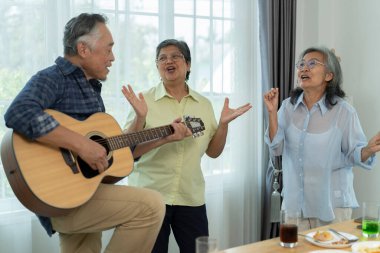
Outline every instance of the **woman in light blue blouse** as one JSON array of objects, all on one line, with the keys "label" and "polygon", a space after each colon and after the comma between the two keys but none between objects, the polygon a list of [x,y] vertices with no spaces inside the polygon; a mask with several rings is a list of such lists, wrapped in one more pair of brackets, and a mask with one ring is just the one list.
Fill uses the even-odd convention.
[{"label": "woman in light blue blouse", "polygon": [[358,116],[354,108],[344,100],[345,92],[341,89],[342,79],[342,72],[338,59],[332,51],[323,47],[313,47],[305,50],[301,55],[297,64],[297,78],[299,86],[291,92],[291,98],[285,99],[277,113],[279,89],[275,87],[264,95],[264,100],[269,116],[269,126],[265,135],[265,140],[269,147],[271,154],[275,156],[282,155],[283,181],[283,200],[282,209],[303,213],[300,230],[308,229],[351,218],[352,208],[358,207],[353,187],[353,166],[359,166],[370,170],[374,163],[375,155],[380,149],[380,132],[368,142],[360,124]]}]

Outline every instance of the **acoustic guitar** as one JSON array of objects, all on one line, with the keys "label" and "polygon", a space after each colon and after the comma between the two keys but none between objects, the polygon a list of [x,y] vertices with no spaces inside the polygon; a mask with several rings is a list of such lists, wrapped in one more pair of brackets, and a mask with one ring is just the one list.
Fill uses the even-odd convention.
[{"label": "acoustic guitar", "polygon": [[[87,202],[96,191],[100,183],[106,183],[113,184],[130,174],[133,168],[133,157],[129,147],[166,137],[174,133],[174,129],[169,125],[148,129],[133,133],[123,134],[121,128],[113,117],[105,113],[98,113],[94,114],[84,121],[79,121],[65,114],[52,110],[45,111],[52,116],[62,125],[101,144],[107,150],[109,166],[102,174],[94,170],[72,151],[30,140],[13,131],[7,132],[2,141],[1,150],[1,157],[6,176],[16,196],[25,207],[37,214],[50,217],[64,215],[73,209]],[[205,128],[201,118],[184,117],[184,123],[191,131],[194,137],[202,135]]]}]

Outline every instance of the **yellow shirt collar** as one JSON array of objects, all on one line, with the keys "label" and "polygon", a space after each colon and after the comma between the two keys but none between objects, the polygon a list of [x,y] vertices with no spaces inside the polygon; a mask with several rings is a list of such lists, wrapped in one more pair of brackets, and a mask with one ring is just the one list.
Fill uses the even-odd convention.
[{"label": "yellow shirt collar", "polygon": [[[161,99],[166,96],[172,98],[173,98],[166,90],[164,86],[163,82],[160,82],[157,87],[155,94],[155,101],[157,101]],[[189,90],[189,94],[186,96],[184,97],[189,97],[195,100],[195,101],[199,102],[200,98],[198,93],[194,92],[188,85],[186,82],[186,84]]]}]

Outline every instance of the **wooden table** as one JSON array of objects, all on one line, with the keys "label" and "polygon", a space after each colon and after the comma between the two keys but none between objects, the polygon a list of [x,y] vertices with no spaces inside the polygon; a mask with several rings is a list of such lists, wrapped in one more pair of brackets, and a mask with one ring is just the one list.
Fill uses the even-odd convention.
[{"label": "wooden table", "polygon": [[[303,253],[312,251],[317,250],[322,250],[326,248],[319,247],[308,242],[304,237],[298,236],[298,245],[294,248],[284,248],[279,245],[280,241],[278,237],[271,239],[258,242],[237,247],[220,251],[220,253],[251,253],[255,252],[266,253],[271,253],[275,252],[282,253],[284,252],[289,253]],[[356,223],[352,220],[343,222],[329,225],[306,231],[302,231],[301,234],[306,234],[313,231],[322,230],[326,230],[329,228],[333,228],[338,231],[345,232],[359,237],[359,241],[365,241],[369,239],[362,237],[361,230],[357,228],[358,223]],[[339,248],[339,250],[344,250],[351,253],[351,247],[346,248]],[[376,239],[379,240],[379,238]]]}]

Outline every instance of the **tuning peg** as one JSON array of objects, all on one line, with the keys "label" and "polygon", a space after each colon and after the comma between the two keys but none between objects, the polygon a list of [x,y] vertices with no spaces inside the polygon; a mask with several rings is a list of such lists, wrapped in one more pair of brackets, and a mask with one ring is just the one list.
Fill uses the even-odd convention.
[{"label": "tuning peg", "polygon": [[194,138],[196,138],[204,135],[204,133],[202,132],[199,132],[195,133],[191,136]]},{"label": "tuning peg", "polygon": [[192,116],[188,115],[184,115],[183,117],[184,121],[191,121],[195,118]]}]

